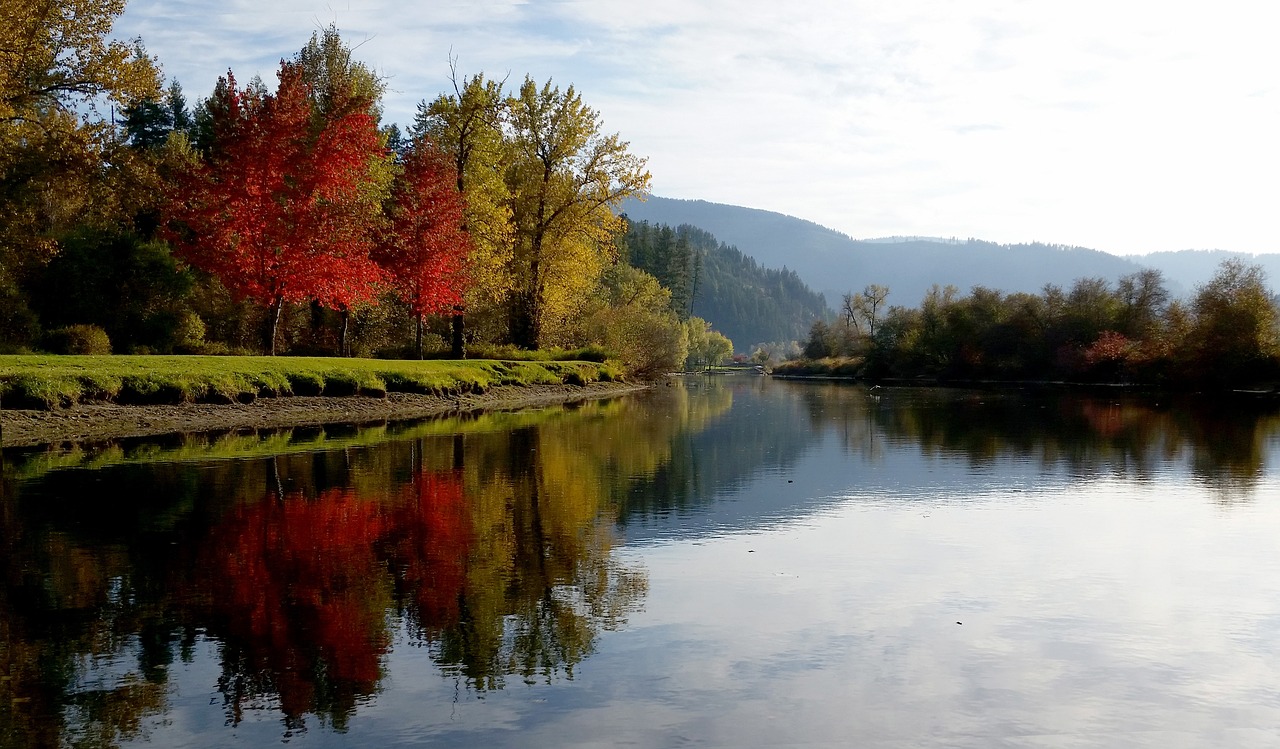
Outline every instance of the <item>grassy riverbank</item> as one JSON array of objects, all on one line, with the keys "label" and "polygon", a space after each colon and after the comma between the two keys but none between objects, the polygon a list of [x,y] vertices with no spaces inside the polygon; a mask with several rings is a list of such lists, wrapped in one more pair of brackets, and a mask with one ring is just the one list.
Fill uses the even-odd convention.
[{"label": "grassy riverbank", "polygon": [[198,403],[249,403],[260,397],[360,395],[382,397],[391,392],[447,396],[484,392],[497,386],[572,385],[621,380],[623,374],[614,364],[589,362],[469,360],[463,361],[421,361],[294,357],[129,356],[73,356],[21,355],[0,357],[0,408],[50,409],[92,402],[138,405]]}]

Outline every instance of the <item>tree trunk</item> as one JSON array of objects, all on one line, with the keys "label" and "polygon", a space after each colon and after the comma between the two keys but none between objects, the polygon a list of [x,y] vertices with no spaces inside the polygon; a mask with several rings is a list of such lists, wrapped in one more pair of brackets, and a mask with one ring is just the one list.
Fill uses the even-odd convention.
[{"label": "tree trunk", "polygon": [[344,357],[349,356],[348,340],[350,313],[350,309],[344,306],[341,310],[341,326],[339,344],[339,356]]},{"label": "tree trunk", "polygon": [[529,350],[537,349],[537,334],[534,321],[536,314],[533,301],[534,293],[529,290],[522,290],[514,295],[509,315],[509,325],[511,342],[518,347]]},{"label": "tree trunk", "polygon": [[283,301],[282,297],[277,297],[273,302],[269,308],[268,315],[264,325],[265,348],[269,356],[276,356],[276,344],[278,324],[281,316]]},{"label": "tree trunk", "polygon": [[423,331],[424,325],[423,316],[419,314],[415,316],[416,324],[416,328],[415,349],[419,360],[424,359],[423,342]]},{"label": "tree trunk", "polygon": [[464,328],[465,324],[464,315],[465,308],[462,305],[454,306],[454,312],[451,323],[451,356],[455,359],[465,359],[466,355],[464,337]]}]

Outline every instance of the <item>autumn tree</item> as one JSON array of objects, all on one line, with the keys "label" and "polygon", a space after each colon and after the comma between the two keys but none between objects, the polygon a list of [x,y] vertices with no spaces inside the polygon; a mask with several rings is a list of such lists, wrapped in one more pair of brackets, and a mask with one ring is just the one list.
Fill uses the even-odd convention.
[{"label": "autumn tree", "polygon": [[455,188],[456,174],[451,158],[424,138],[419,138],[404,155],[401,171],[394,182],[387,210],[389,221],[379,240],[375,258],[388,273],[390,282],[413,313],[416,326],[415,346],[419,357],[423,354],[423,325],[425,316],[449,310],[461,303],[466,286],[466,261],[472,245],[469,235],[462,229],[464,206],[461,195]]},{"label": "autumn tree", "polygon": [[384,153],[376,121],[366,107],[352,106],[324,117],[317,117],[312,88],[300,63],[282,61],[276,94],[238,88],[231,73],[221,81],[208,104],[208,154],[179,187],[169,213],[168,233],[184,258],[197,267],[218,277],[234,296],[267,306],[266,351],[275,354],[278,323],[283,303],[314,300],[331,309],[342,309],[372,298],[380,271],[370,257],[373,215],[366,209],[372,170]]},{"label": "autumn tree", "polygon": [[160,86],[156,66],[139,44],[108,39],[114,21],[124,10],[125,0],[0,0],[0,176],[0,299],[0,339],[14,340],[29,334],[35,323],[17,286],[29,272],[40,267],[58,252],[58,235],[102,211],[95,201],[105,172],[101,153],[115,136],[107,122],[95,115],[95,104],[105,97],[116,107],[155,94]]},{"label": "autumn tree", "polygon": [[[381,99],[386,87],[385,81],[365,64],[354,59],[351,48],[345,43],[335,25],[331,24],[320,31],[314,32],[306,45],[297,53],[294,60],[301,69],[303,78],[308,84],[314,119],[324,122],[332,122],[352,113],[365,112],[377,123],[381,117]],[[371,158],[368,178],[364,182],[352,211],[364,214],[363,219],[370,226],[378,224],[394,178],[397,155],[388,146],[389,134],[380,130],[378,135],[385,149]],[[348,355],[348,335],[353,304],[365,300],[355,299],[349,301],[339,301],[336,306],[341,318],[338,349],[340,354]]]},{"label": "autumn tree", "polygon": [[847,323],[859,332],[873,339],[876,335],[876,328],[883,314],[889,291],[888,287],[876,284],[869,284],[862,292],[845,294],[842,301],[842,314]]},{"label": "autumn tree", "polygon": [[473,239],[468,264],[474,282],[467,291],[455,322],[455,354],[459,354],[463,310],[471,317],[492,318],[499,316],[514,286],[512,258],[513,233],[509,193],[504,178],[512,152],[504,131],[506,118],[506,100],[503,81],[488,80],[480,73],[460,81],[454,60],[450,60],[452,93],[442,94],[432,101],[420,103],[410,134],[415,138],[427,138],[452,157],[455,167],[457,191],[465,197],[463,227]]},{"label": "autumn tree", "polygon": [[564,91],[548,82],[540,87],[528,77],[508,103],[514,156],[506,175],[515,234],[511,275],[516,285],[510,313],[510,337],[515,344],[534,349],[546,343],[554,322],[571,317],[596,283],[607,262],[615,255],[614,237],[625,227],[613,211],[624,198],[642,192],[651,181],[643,159],[632,154],[617,134],[602,134],[599,115],[585,104],[572,86]]},{"label": "autumn tree", "polygon": [[1245,264],[1236,258],[1222,263],[1212,280],[1199,288],[1192,303],[1194,315],[1191,337],[1199,377],[1223,382],[1249,380],[1257,376],[1268,360],[1274,361],[1277,351],[1277,311],[1275,302],[1265,283],[1265,274],[1261,266]]},{"label": "autumn tree", "polygon": [[680,369],[688,353],[688,342],[685,328],[671,307],[671,292],[660,285],[656,277],[621,262],[606,271],[596,301],[596,305],[585,318],[586,336],[589,341],[602,345],[621,359],[629,374],[641,379],[650,379]]}]

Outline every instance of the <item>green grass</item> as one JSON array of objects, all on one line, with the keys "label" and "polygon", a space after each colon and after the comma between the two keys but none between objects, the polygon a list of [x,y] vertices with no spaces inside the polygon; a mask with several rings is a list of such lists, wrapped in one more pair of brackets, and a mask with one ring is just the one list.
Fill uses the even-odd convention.
[{"label": "green grass", "polygon": [[479,392],[501,385],[578,384],[621,379],[621,371],[614,364],[578,361],[515,361],[493,360],[437,361],[376,360],[310,357],[108,356],[0,355],[0,407],[51,409],[87,402],[111,402],[125,404],[172,404],[196,402],[249,402],[257,398],[296,395],[366,395],[381,397],[390,391],[449,395]]}]

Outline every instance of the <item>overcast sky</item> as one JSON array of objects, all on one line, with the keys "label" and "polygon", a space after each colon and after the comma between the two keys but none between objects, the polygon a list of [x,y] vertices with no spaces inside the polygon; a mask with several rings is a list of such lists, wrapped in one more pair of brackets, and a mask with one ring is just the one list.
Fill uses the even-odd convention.
[{"label": "overcast sky", "polygon": [[901,235],[973,237],[1000,242],[1038,241],[1091,247],[1119,254],[1188,248],[1280,253],[1280,238],[1270,223],[1280,204],[1280,58],[1272,7],[1265,2],[1166,3],[1113,0],[818,1],[696,0],[445,0],[417,3],[388,0],[130,0],[115,35],[139,36],[191,99],[206,96],[229,67],[243,83],[256,73],[271,82],[280,59],[296,53],[316,30],[335,23],[360,58],[388,79],[384,122],[408,123],[418,103],[447,89],[451,52],[463,73],[572,84],[650,166],[654,194],[762,208],[811,220],[859,238]]}]

